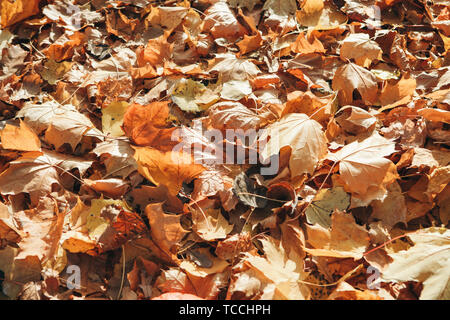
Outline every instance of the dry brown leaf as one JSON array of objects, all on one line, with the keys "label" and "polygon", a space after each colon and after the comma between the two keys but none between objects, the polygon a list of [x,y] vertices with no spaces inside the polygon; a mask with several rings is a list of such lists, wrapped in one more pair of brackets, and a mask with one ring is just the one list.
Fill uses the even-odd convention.
[{"label": "dry brown leaf", "polygon": [[69,144],[73,151],[84,137],[94,137],[100,140],[104,139],[102,134],[92,123],[89,118],[82,114],[72,105],[61,105],[53,101],[49,101],[43,104],[28,104],[20,110],[17,117],[24,117],[24,122],[33,129],[38,134],[45,130],[45,140],[54,145],[57,150],[65,143]]},{"label": "dry brown leaf", "polygon": [[384,192],[386,176],[390,182],[396,179],[397,173],[394,164],[389,160],[383,157],[389,155],[395,152],[395,144],[376,133],[362,141],[355,141],[345,146],[337,152],[328,154],[328,159],[339,162],[339,167],[340,177],[344,183],[345,189],[349,192],[361,197],[366,197],[371,188],[375,192],[380,190]]},{"label": "dry brown leaf", "polygon": [[269,27],[273,29],[280,30],[282,34],[286,33],[290,31],[296,27],[296,20],[295,16],[297,7],[296,0],[269,0],[264,3],[263,11],[264,9],[267,16],[265,22]]},{"label": "dry brown leaf", "polygon": [[304,34],[300,33],[296,40],[296,41],[291,44],[291,49],[294,53],[305,54],[318,52],[316,53],[325,53],[325,49],[320,41],[316,38],[310,39],[306,39]]},{"label": "dry brown leaf", "polygon": [[378,90],[377,79],[373,73],[364,68],[350,62],[349,63],[339,68],[336,72],[333,79],[332,86],[334,90],[339,90],[339,100],[342,105],[346,105],[353,104],[353,94],[354,90],[357,90],[361,96],[363,102],[368,105],[371,105],[375,103],[377,99]]},{"label": "dry brown leaf", "polygon": [[375,117],[368,112],[361,108],[353,106],[345,106],[340,108],[338,112],[335,116],[335,119],[340,126],[346,131],[354,134],[358,134],[369,131],[374,128],[377,121]]},{"label": "dry brown leaf", "polygon": [[415,92],[416,84],[416,80],[406,73],[397,83],[393,84],[388,84],[381,90],[380,95],[380,101],[383,106],[379,111],[382,112],[382,111],[399,105],[408,103],[412,98]]},{"label": "dry brown leaf", "polygon": [[188,232],[182,228],[180,221],[181,215],[168,214],[164,213],[161,203],[156,203],[154,204],[150,204],[145,208],[145,212],[149,220],[151,237],[155,241],[159,248],[168,254],[173,255],[172,248],[179,243]]},{"label": "dry brown leaf", "polygon": [[240,41],[235,44],[240,48],[240,53],[244,55],[257,49],[262,46],[263,40],[261,35],[259,32],[255,35],[250,35],[252,36],[244,35],[244,38]]},{"label": "dry brown leaf", "polygon": [[374,60],[382,60],[382,51],[378,44],[374,41],[370,39],[368,34],[362,33],[352,33],[343,40],[340,50],[340,54],[341,58],[346,59],[354,59],[355,63],[362,67],[368,68]]},{"label": "dry brown leaf", "polygon": [[264,258],[257,255],[246,254],[245,261],[251,268],[257,272],[257,276],[261,282],[272,283],[274,286],[274,290],[272,299],[295,300],[303,300],[308,299],[309,295],[308,289],[303,285],[299,283],[304,276],[301,265],[299,265],[301,262],[297,260],[290,260],[291,257],[287,255],[282,245],[274,239],[268,238],[261,240],[264,250],[265,257]]},{"label": "dry brown leaf", "polygon": [[385,199],[381,200],[374,200],[371,204],[373,211],[371,215],[371,218],[379,219],[385,226],[389,228],[393,228],[396,223],[401,222],[406,223],[406,215],[407,209],[406,205],[405,198],[399,185],[396,181],[394,183],[388,186],[387,189],[388,193]]},{"label": "dry brown leaf", "polygon": [[314,120],[310,119],[307,115],[294,113],[285,116],[277,122],[267,127],[260,139],[266,142],[269,136],[270,138],[261,153],[265,159],[269,159],[273,154],[277,155],[281,148],[287,146],[291,147],[292,152],[289,162],[289,166],[293,177],[300,175],[304,173],[312,174],[317,164],[327,154],[327,140],[320,124]]},{"label": "dry brown leaf", "polygon": [[246,34],[246,30],[238,21],[226,2],[216,2],[208,8],[205,12],[203,30],[207,30],[211,33],[214,38],[225,38],[230,41],[236,40],[238,38]]},{"label": "dry brown leaf", "polygon": [[93,162],[48,151],[44,153],[40,152],[28,152],[24,154],[17,160],[10,162],[10,167],[0,174],[0,184],[2,185],[1,194],[17,194],[21,192],[36,192],[44,195],[51,192],[53,184],[60,184],[58,171],[64,170],[67,171],[78,167],[82,175],[90,166]]},{"label": "dry brown leaf", "polygon": [[300,6],[301,10],[297,11],[297,18],[300,24],[304,26],[314,26],[318,24],[320,20],[322,12],[324,8],[324,0],[302,0]]}]

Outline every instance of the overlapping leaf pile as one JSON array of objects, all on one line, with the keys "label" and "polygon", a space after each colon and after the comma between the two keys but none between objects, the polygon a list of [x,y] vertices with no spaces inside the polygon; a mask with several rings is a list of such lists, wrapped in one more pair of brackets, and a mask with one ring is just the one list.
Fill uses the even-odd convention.
[{"label": "overlapping leaf pile", "polygon": [[[404,0],[199,0],[193,1],[105,0],[1,0],[0,57],[0,283],[3,299],[177,299],[198,297],[210,299],[450,299],[450,151],[450,13],[447,1]],[[248,141],[227,138],[225,132],[260,130],[259,163],[239,163],[224,150],[240,151],[249,156],[256,148]],[[279,159],[279,170],[270,176],[260,170],[268,167],[264,159]],[[210,140],[204,132],[222,133],[222,141]],[[79,269],[79,287],[74,280]]]}]

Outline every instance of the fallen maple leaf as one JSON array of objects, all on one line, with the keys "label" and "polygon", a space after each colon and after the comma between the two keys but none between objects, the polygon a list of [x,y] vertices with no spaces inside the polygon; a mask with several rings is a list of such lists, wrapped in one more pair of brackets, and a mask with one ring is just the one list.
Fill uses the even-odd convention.
[{"label": "fallen maple leaf", "polygon": [[383,106],[379,111],[381,112],[387,109],[392,108],[396,106],[410,102],[415,92],[416,86],[416,80],[406,73],[397,83],[393,84],[388,84],[381,90],[380,95],[380,101]]},{"label": "fallen maple leaf", "polygon": [[301,10],[297,11],[297,18],[300,24],[304,26],[315,25],[317,24],[320,18],[322,11],[324,7],[324,0],[303,0],[301,4]]},{"label": "fallen maple leaf", "polygon": [[332,189],[323,189],[318,192],[305,212],[308,223],[313,224],[318,224],[325,228],[331,227],[331,217],[332,213],[336,210],[345,210],[349,208],[350,202],[350,198],[348,194],[344,191],[342,187],[337,187]]},{"label": "fallen maple leaf", "polygon": [[132,172],[137,170],[137,164],[132,156],[134,153],[134,149],[130,145],[128,140],[122,140],[116,139],[112,141],[107,141],[97,144],[96,148],[91,151],[97,155],[97,156],[102,157],[106,168],[106,174],[105,178],[109,176],[115,177],[116,176],[124,178],[128,176]]},{"label": "fallen maple leaf", "polygon": [[0,174],[1,194],[17,194],[21,192],[36,192],[43,195],[52,191],[52,184],[60,184],[58,171],[61,170],[67,171],[78,167],[82,175],[91,165],[93,162],[48,151],[46,152],[27,152],[15,161],[10,162],[10,167]]},{"label": "fallen maple leaf", "polygon": [[373,129],[377,121],[375,117],[368,112],[361,108],[353,106],[343,106],[338,112],[335,117],[338,124],[345,130],[350,133],[357,134],[369,131],[371,129]]},{"label": "fallen maple leaf", "polygon": [[336,210],[331,217],[331,230],[325,228],[317,224],[312,226],[307,226],[307,242],[314,248],[304,248],[305,251],[315,256],[337,257],[341,258],[350,257],[356,259],[361,259],[369,244],[369,238],[368,233],[364,227],[357,225],[352,215],[345,212],[343,212]]},{"label": "fallen maple leaf", "polygon": [[145,63],[149,63],[153,67],[162,66],[164,61],[170,59],[172,49],[172,45],[168,43],[165,35],[161,35],[160,38],[150,39],[145,48],[138,56],[138,60],[142,67]]},{"label": "fallen maple leaf", "polygon": [[235,40],[246,33],[245,29],[238,21],[231,10],[226,2],[216,2],[208,8],[205,12],[205,16],[204,21],[203,30],[209,30],[214,38],[225,38],[231,41]]},{"label": "fallen maple leaf", "polygon": [[369,192],[372,187],[376,195],[379,190],[383,190],[386,183],[386,176],[390,182],[396,179],[397,175],[394,164],[389,160],[383,157],[389,155],[395,152],[395,144],[377,134],[375,134],[362,141],[355,141],[347,145],[337,152],[328,154],[327,158],[339,163],[339,167],[340,177],[344,183],[346,191],[353,193],[365,199],[363,202],[369,200],[365,197],[370,196]]},{"label": "fallen maple leaf", "polygon": [[54,145],[56,149],[60,148],[63,144],[68,143],[74,151],[78,143],[80,143],[83,137],[94,137],[100,140],[103,139],[102,134],[85,115],[81,114],[73,105],[61,105],[53,101],[49,101],[43,104],[28,104],[19,111],[17,117],[24,117],[24,122],[32,128],[39,134],[45,130],[45,140]]},{"label": "fallen maple leaf", "polygon": [[145,208],[145,212],[149,220],[151,237],[163,251],[170,255],[174,254],[172,251],[173,246],[177,245],[188,232],[184,229],[182,227],[180,223],[181,215],[168,214],[164,213],[161,203],[153,203],[155,204],[150,204]]},{"label": "fallen maple leaf", "polygon": [[277,243],[274,239],[268,238],[261,240],[264,250],[265,258],[247,253],[244,262],[257,272],[257,277],[264,282],[274,283],[274,290],[273,299],[284,299],[303,300],[308,298],[309,293],[307,288],[303,285],[299,283],[305,275],[301,271],[301,266],[297,265],[301,262],[292,260],[287,255],[281,243]]},{"label": "fallen maple leaf", "polygon": [[124,115],[129,105],[127,102],[122,101],[118,101],[110,104],[102,110],[102,128],[104,133],[109,134],[113,137],[119,137],[125,135],[121,127],[123,124]]},{"label": "fallen maple leaf", "polygon": [[264,3],[263,11],[265,9],[267,16],[265,22],[270,28],[281,30],[282,34],[290,31],[295,28],[296,24],[295,14],[297,7],[295,0],[269,0]]},{"label": "fallen maple leaf", "polygon": [[9,149],[23,151],[41,151],[41,143],[38,137],[24,122],[20,121],[20,127],[16,127],[8,124],[5,127],[1,132],[1,144],[4,149]]},{"label": "fallen maple leaf", "polygon": [[260,33],[259,32],[255,35],[250,35],[252,36],[244,35],[244,39],[236,43],[240,50],[240,53],[243,55],[253,51],[261,47],[262,43],[263,43],[263,39]]},{"label": "fallen maple leaf", "polygon": [[334,90],[339,90],[339,100],[342,105],[353,104],[353,94],[354,90],[357,90],[361,96],[364,103],[370,105],[374,104],[377,99],[378,90],[377,79],[373,73],[351,62],[338,68],[333,78],[332,86]]},{"label": "fallen maple leaf", "polygon": [[325,53],[325,49],[322,44],[317,38],[313,38],[312,41],[310,39],[306,39],[305,35],[302,33],[300,33],[295,42],[291,44],[291,50],[295,53],[305,54],[317,52],[320,53]]},{"label": "fallen maple leaf", "polygon": [[359,66],[367,68],[371,65],[372,61],[377,60],[382,60],[382,51],[378,44],[374,41],[370,39],[368,34],[362,33],[351,33],[348,37],[343,40],[340,50],[340,54],[341,58],[348,59],[353,59]]},{"label": "fallen maple leaf", "polygon": [[386,281],[420,281],[424,285],[419,299],[428,300],[432,299],[445,300],[450,299],[450,253],[450,232],[446,229],[441,229],[432,227],[408,234],[408,237],[415,243],[411,248],[394,253],[389,254],[393,261],[386,268],[382,270],[382,279]]},{"label": "fallen maple leaf", "polygon": [[327,154],[327,141],[320,124],[314,120],[310,119],[307,115],[303,114],[293,113],[285,116],[277,122],[267,127],[259,141],[268,141],[265,145],[261,153],[265,159],[269,159],[273,155],[277,155],[282,147],[289,146],[292,151],[289,163],[289,167],[293,177],[306,173],[311,174],[320,160]]},{"label": "fallen maple leaf", "polygon": [[166,121],[169,115],[168,101],[163,102],[154,102],[148,105],[144,106],[136,104],[129,106],[124,116],[122,128],[125,133],[131,140],[134,143],[141,146],[147,145],[152,146],[159,146],[171,143],[171,137],[175,128],[168,128],[168,125]]},{"label": "fallen maple leaf", "polygon": [[156,149],[150,148],[135,147],[135,152],[134,157],[138,165],[138,171],[149,180],[156,185],[164,185],[167,187],[170,194],[175,195],[179,192],[184,182],[188,183],[206,169],[201,164],[195,164],[192,159],[191,155],[176,151],[162,152]]},{"label": "fallen maple leaf", "polygon": [[219,239],[225,239],[227,235],[232,231],[234,225],[230,225],[220,212],[211,208],[205,208],[193,206],[191,210],[192,218],[194,224],[193,228],[200,237],[207,241],[211,241]]}]

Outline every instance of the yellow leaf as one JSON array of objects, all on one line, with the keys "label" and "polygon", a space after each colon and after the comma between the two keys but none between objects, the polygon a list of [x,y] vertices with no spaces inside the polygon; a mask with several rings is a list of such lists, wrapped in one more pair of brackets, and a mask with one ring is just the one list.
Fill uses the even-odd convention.
[{"label": "yellow leaf", "polygon": [[309,206],[305,212],[307,219],[308,223],[313,224],[317,223],[325,228],[329,228],[331,225],[331,215],[336,209],[341,210],[345,210],[349,207],[350,203],[350,198],[349,196],[342,187],[338,187],[331,189],[323,189],[318,192],[312,202]]},{"label": "yellow leaf", "polygon": [[72,68],[73,63],[71,62],[64,61],[64,62],[59,63],[54,60],[51,59],[44,63],[44,68],[40,73],[43,79],[47,81],[49,84],[54,85]]},{"label": "yellow leaf", "polygon": [[112,103],[108,106],[102,110],[102,128],[104,133],[109,134],[113,137],[119,137],[124,135],[124,132],[121,127],[123,123],[124,115],[129,105],[128,102],[122,101],[117,101]]}]

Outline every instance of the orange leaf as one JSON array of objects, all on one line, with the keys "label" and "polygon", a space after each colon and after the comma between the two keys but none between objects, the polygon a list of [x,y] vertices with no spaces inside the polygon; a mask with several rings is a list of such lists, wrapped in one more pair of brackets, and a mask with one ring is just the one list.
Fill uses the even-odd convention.
[{"label": "orange leaf", "polygon": [[143,148],[135,147],[136,151],[134,157],[138,164],[138,172],[156,185],[165,185],[171,195],[176,195],[181,189],[183,182],[188,183],[206,169],[198,164],[194,164],[191,155],[175,151],[162,152],[156,149],[150,148]]},{"label": "orange leaf", "polygon": [[408,103],[411,100],[416,88],[416,80],[409,75],[405,74],[400,81],[394,84],[387,84],[382,90],[380,94],[380,103],[384,106],[380,112],[389,108]]},{"label": "orange leaf", "polygon": [[74,49],[81,44],[84,39],[84,35],[79,32],[75,32],[74,34],[68,37],[69,40],[63,43],[55,43],[48,47],[44,52],[49,59],[52,59],[58,62],[72,58],[74,53]]},{"label": "orange leaf", "polygon": [[141,51],[137,58],[138,58],[138,62],[140,66],[144,66],[146,63],[150,63],[153,66],[162,66],[165,60],[167,60],[171,57],[172,53],[173,45],[168,43],[165,35],[161,35],[160,37],[154,39],[150,39],[145,49]]},{"label": "orange leaf", "polygon": [[298,53],[305,54],[317,52],[320,53],[325,53],[326,50],[324,48],[321,42],[316,38],[313,39],[313,41],[306,39],[304,34],[300,33],[295,42],[291,44],[291,49],[294,53]]},{"label": "orange leaf", "polygon": [[180,242],[186,234],[188,232],[182,228],[180,222],[181,215],[177,215],[169,214],[164,213],[161,203],[153,203],[155,204],[150,204],[144,209],[149,221],[151,237],[159,247],[163,251],[171,255],[171,251],[172,247]]},{"label": "orange leaf", "polygon": [[2,28],[10,26],[18,22],[36,14],[39,13],[39,4],[40,0],[17,0],[13,1],[9,0],[1,0],[0,4],[1,18],[1,24]]},{"label": "orange leaf", "polygon": [[34,131],[27,126],[24,122],[20,121],[20,127],[17,127],[7,124],[1,133],[1,141],[3,149],[9,149],[23,151],[41,151],[41,143],[38,137]]},{"label": "orange leaf", "polygon": [[424,108],[419,110],[416,112],[424,118],[431,121],[449,123],[450,125],[450,111],[439,109],[428,108]]},{"label": "orange leaf", "polygon": [[148,105],[144,106],[137,104],[130,105],[125,114],[122,128],[125,133],[131,140],[134,144],[141,146],[152,146],[171,145],[171,137],[175,128],[167,128],[166,120],[169,115],[168,101],[161,102],[154,102]]},{"label": "orange leaf", "polygon": [[240,53],[243,54],[253,51],[257,49],[261,46],[263,41],[260,33],[259,32],[255,35],[250,36],[244,35],[244,39],[236,43],[236,44],[240,49]]}]

